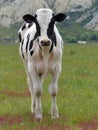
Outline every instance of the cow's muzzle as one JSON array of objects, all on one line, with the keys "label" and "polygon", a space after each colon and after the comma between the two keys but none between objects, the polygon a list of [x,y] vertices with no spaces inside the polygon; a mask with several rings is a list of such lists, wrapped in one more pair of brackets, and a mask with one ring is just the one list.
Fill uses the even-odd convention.
[{"label": "cow's muzzle", "polygon": [[50,46],[50,40],[41,40],[41,45],[44,46]]}]

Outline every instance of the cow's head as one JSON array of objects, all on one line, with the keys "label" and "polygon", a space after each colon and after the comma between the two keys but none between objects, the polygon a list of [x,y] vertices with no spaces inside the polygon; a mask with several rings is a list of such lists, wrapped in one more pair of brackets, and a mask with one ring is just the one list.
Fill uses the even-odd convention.
[{"label": "cow's head", "polygon": [[53,11],[49,9],[43,8],[40,9],[38,9],[35,15],[36,16],[33,16],[29,14],[27,14],[23,16],[24,21],[28,22],[26,23],[30,23],[34,22],[36,25],[36,33],[34,39],[35,40],[36,38],[41,48],[47,47],[50,48],[50,53],[54,45],[56,46],[56,39],[54,30],[54,26],[55,22],[60,22],[64,20],[66,16],[62,13],[60,13],[56,15],[54,15]]}]

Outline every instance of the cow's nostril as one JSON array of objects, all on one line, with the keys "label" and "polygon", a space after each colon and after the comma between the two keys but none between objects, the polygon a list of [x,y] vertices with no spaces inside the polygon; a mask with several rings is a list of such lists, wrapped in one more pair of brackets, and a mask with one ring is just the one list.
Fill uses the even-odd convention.
[{"label": "cow's nostril", "polygon": [[44,41],[41,41],[41,44],[44,44]]},{"label": "cow's nostril", "polygon": [[50,44],[50,40],[42,40],[41,43],[42,46],[49,46]]}]

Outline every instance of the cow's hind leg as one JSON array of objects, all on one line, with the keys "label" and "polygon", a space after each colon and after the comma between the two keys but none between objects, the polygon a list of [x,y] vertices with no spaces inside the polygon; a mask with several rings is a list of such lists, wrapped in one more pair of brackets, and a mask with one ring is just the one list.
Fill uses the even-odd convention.
[{"label": "cow's hind leg", "polygon": [[59,118],[59,114],[58,109],[56,102],[56,97],[58,89],[58,84],[59,70],[58,72],[54,71],[56,72],[52,73],[52,78],[51,83],[49,87],[49,90],[52,100],[51,115],[53,119]]}]

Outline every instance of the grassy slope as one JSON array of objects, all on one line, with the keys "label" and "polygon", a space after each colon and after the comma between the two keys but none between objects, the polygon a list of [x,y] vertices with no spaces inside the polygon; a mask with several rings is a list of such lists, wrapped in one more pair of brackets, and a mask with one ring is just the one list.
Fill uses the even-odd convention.
[{"label": "grassy slope", "polygon": [[[10,129],[17,130],[31,130],[33,129],[38,130],[42,130],[47,129],[52,130],[56,129],[59,130],[61,129],[68,130],[67,127],[71,129],[72,130],[78,130],[80,126],[79,127],[80,122],[85,121],[89,121],[97,118],[98,120],[98,50],[97,52],[98,45],[65,45],[64,47],[63,60],[63,64],[62,71],[59,82],[59,91],[57,99],[59,109],[60,113],[60,119],[59,119],[55,121],[50,118],[50,112],[51,102],[47,87],[49,84],[49,76],[45,81],[44,88],[44,92],[42,98],[43,109],[43,113],[44,117],[41,123],[35,122],[30,112],[30,96],[26,96],[25,94],[27,90],[27,87],[25,71],[22,63],[19,56],[18,51],[18,45],[0,45],[0,124],[0,130],[12,130]],[[12,125],[11,123],[10,125],[11,120],[15,120]],[[7,119],[4,118],[6,117]]]}]

